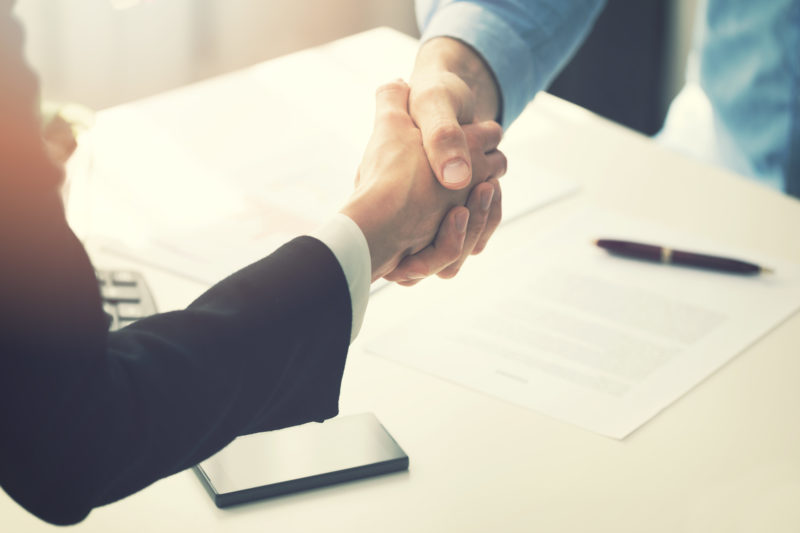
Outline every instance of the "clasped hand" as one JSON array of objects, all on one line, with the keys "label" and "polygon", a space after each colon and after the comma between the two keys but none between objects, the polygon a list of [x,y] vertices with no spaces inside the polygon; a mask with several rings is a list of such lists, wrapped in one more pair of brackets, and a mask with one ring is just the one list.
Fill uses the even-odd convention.
[{"label": "clasped hand", "polygon": [[506,172],[506,158],[497,148],[502,136],[502,129],[497,123],[489,121],[463,125],[463,132],[471,163],[471,182],[461,190],[448,190],[438,182],[424,149],[422,135],[408,112],[409,88],[402,80],[383,85],[376,93],[376,116],[374,130],[356,177],[356,190],[342,211],[359,225],[369,245],[373,281],[381,277],[406,285],[411,285],[432,274],[447,278],[455,275],[468,255],[482,250],[501,218],[501,195],[498,179]]}]

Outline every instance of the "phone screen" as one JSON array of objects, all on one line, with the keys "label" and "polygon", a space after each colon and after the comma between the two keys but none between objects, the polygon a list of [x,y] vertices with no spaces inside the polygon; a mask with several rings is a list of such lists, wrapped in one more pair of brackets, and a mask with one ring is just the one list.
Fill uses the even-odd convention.
[{"label": "phone screen", "polygon": [[239,437],[221,451],[195,466],[195,470],[217,506],[221,507],[375,475],[408,469],[409,458],[372,413],[333,418],[323,423],[311,423],[290,428]]}]

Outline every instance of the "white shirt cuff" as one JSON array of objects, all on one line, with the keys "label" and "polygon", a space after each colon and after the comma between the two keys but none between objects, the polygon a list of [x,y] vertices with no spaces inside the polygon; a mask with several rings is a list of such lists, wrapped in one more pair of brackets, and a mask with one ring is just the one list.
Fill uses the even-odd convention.
[{"label": "white shirt cuff", "polygon": [[337,259],[344,273],[350,291],[352,313],[351,342],[355,339],[362,325],[368,301],[371,278],[371,260],[367,241],[363,233],[355,222],[344,214],[336,213],[327,223],[309,234],[324,243],[333,253]]}]

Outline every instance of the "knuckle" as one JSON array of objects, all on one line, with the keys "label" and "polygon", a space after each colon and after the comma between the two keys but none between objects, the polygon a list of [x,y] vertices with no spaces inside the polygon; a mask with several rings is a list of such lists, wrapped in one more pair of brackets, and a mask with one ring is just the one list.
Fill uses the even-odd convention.
[{"label": "knuckle", "polygon": [[449,95],[445,84],[437,81],[437,82],[426,83],[421,86],[415,86],[412,91],[412,97],[415,101],[424,102],[435,102],[445,99],[449,100]]},{"label": "knuckle", "polygon": [[[499,166],[498,172],[495,173],[495,176],[498,177],[504,176],[507,172],[508,164],[507,158],[503,152],[498,152],[498,168]],[[497,187],[496,194],[500,195],[499,194],[499,187]]]},{"label": "knuckle", "polygon": [[484,152],[483,147],[483,143],[482,139],[475,129],[466,130],[465,128],[464,132],[467,145],[470,151],[474,154],[473,157],[476,155],[482,155]]},{"label": "knuckle", "polygon": [[503,136],[503,131],[502,126],[496,122],[492,121],[487,121],[485,126],[489,137],[495,140],[499,143]]},{"label": "knuckle", "polygon": [[461,142],[464,136],[461,126],[455,123],[449,121],[445,122],[443,121],[435,125],[429,138],[431,143],[435,145],[451,145]]},{"label": "knuckle", "polygon": [[404,91],[407,87],[404,81],[398,80],[388,82],[381,85],[377,88],[375,93],[377,98],[385,94],[389,94],[397,92]]},{"label": "knuckle", "polygon": [[446,279],[451,279],[455,277],[458,273],[460,269],[460,265],[451,265],[441,271],[437,274],[439,278]]},{"label": "knuckle", "polygon": [[442,253],[442,259],[445,266],[449,265],[460,258],[463,246],[463,242],[459,239],[458,241],[454,241],[443,248]]},{"label": "knuckle", "polygon": [[461,257],[461,248],[460,243],[450,242],[443,245],[437,246],[435,256],[431,260],[431,272],[441,271],[450,267]]},{"label": "knuckle", "polygon": [[472,151],[483,153],[484,144],[487,138],[487,134],[482,124],[483,123],[472,123],[464,126],[463,130],[467,143]]}]

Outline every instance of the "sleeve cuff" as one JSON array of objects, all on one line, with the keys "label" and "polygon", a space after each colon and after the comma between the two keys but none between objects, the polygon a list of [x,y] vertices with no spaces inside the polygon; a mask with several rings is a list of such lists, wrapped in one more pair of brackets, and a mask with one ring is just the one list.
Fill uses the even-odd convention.
[{"label": "sleeve cuff", "polygon": [[421,38],[421,43],[436,37],[448,37],[455,38],[469,45],[479,53],[490,67],[500,87],[502,102],[500,124],[506,127],[520,115],[535,92],[539,89],[535,70],[535,63],[527,44],[497,13],[480,5],[467,2],[454,2],[439,9],[432,17],[425,28]]},{"label": "sleeve cuff", "polygon": [[371,278],[371,263],[368,245],[366,239],[357,224],[344,214],[338,213],[325,224],[311,233],[310,235],[325,244],[333,253],[337,259],[344,273],[348,286],[351,298],[352,322],[350,341],[354,340],[360,330],[365,314],[368,301]]}]

